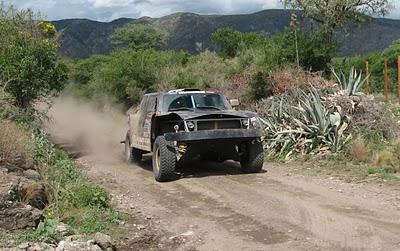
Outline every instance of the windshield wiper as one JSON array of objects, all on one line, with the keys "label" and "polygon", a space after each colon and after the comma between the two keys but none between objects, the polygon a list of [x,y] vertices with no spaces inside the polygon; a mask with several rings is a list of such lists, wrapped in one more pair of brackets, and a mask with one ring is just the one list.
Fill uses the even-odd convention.
[{"label": "windshield wiper", "polygon": [[183,107],[179,107],[181,108],[176,108],[168,109],[168,111],[184,111],[188,110],[189,111],[193,111],[193,108]]},{"label": "windshield wiper", "polygon": [[197,109],[210,109],[221,110],[223,110],[219,108],[214,106],[198,106]]}]

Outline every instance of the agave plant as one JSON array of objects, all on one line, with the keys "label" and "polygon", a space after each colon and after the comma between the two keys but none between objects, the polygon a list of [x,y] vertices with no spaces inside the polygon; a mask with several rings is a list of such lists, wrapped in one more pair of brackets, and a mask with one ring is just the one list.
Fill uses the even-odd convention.
[{"label": "agave plant", "polygon": [[302,119],[294,119],[294,122],[298,125],[308,134],[317,136],[318,135],[325,135],[328,129],[329,125],[329,120],[327,119],[325,106],[322,103],[320,96],[315,88],[311,88],[308,95],[304,93],[301,97],[298,106],[292,107],[300,113]]},{"label": "agave plant", "polygon": [[271,106],[270,117],[261,120],[265,125],[265,139],[268,151],[279,155],[286,154],[285,159],[294,152],[303,153],[308,153],[312,151],[319,151],[327,149],[333,152],[340,150],[343,145],[348,141],[350,136],[344,138],[344,133],[348,126],[349,118],[342,116],[340,106],[334,111],[327,110],[316,88],[311,88],[308,93],[302,92],[297,106],[286,106],[282,98],[277,109],[274,104]]},{"label": "agave plant", "polygon": [[340,76],[336,73],[334,69],[332,67],[332,72],[334,75],[342,91],[343,90],[344,91],[346,95],[351,96],[357,95],[355,94],[358,93],[365,82],[367,78],[362,79],[362,73],[357,71],[353,66],[350,72],[348,79],[346,77],[343,72],[340,72]]}]

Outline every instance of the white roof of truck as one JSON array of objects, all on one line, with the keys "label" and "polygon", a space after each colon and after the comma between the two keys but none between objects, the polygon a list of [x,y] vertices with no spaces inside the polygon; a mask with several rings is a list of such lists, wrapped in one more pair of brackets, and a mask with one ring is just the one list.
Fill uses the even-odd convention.
[{"label": "white roof of truck", "polygon": [[167,93],[170,94],[176,94],[193,93],[202,93],[200,94],[209,93],[214,93],[216,92],[208,91],[202,91],[198,89],[178,89],[174,90],[171,90]]}]

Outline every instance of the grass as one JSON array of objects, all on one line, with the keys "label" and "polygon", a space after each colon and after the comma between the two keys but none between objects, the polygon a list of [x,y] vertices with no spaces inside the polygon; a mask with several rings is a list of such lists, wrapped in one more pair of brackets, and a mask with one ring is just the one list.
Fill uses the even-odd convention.
[{"label": "grass", "polygon": [[48,195],[50,203],[44,210],[45,219],[34,229],[27,229],[14,232],[10,232],[0,229],[0,247],[7,245],[10,241],[17,245],[24,242],[46,242],[51,243],[63,239],[55,230],[58,223],[63,222],[67,224],[71,227],[71,233],[92,235],[97,232],[103,232],[113,235],[114,232],[120,231],[118,223],[124,216],[115,209],[111,202],[109,194],[101,187],[91,183],[64,151],[55,147],[49,140],[43,131],[39,130],[33,134],[32,144],[33,146],[30,150],[34,165],[39,171],[48,191]]},{"label": "grass", "polygon": [[[398,164],[400,161],[400,139],[386,140],[376,130],[364,130],[363,133],[356,132],[356,137],[344,147],[343,151],[338,153],[318,156],[309,155],[299,156],[297,159],[302,167],[301,172],[305,173],[311,176],[317,176],[322,175],[333,176],[351,182],[358,182],[363,180],[392,181],[396,182],[400,181],[400,168]],[[278,158],[269,159],[278,163],[282,160]]]},{"label": "grass", "polygon": [[353,175],[357,178],[361,180],[367,179],[367,178],[371,177],[375,177],[381,180],[392,181],[400,181],[400,174],[396,173],[393,172],[388,169],[384,168],[378,168],[373,166],[363,165],[365,166],[360,166],[356,169],[353,170]]},{"label": "grass", "polygon": [[49,243],[61,240],[62,236],[56,232],[56,227],[59,222],[54,219],[46,219],[39,224],[36,229],[30,228],[16,232],[11,232],[1,229],[0,230],[0,244],[5,245],[8,243],[12,242],[14,246],[26,242],[45,242]]},{"label": "grass", "polygon": [[[28,130],[17,124],[13,122],[6,120],[0,120],[0,165],[5,166],[19,166],[23,168],[28,168],[32,166],[32,162],[30,144],[30,134]],[[9,143],[12,142],[12,144]]]},{"label": "grass", "polygon": [[44,181],[50,189],[51,204],[45,210],[46,219],[52,219],[64,222],[71,226],[76,232],[86,234],[92,234],[96,232],[109,230],[116,226],[121,216],[114,208],[111,202],[109,194],[100,186],[90,183],[86,177],[64,151],[55,147],[43,132],[37,132],[34,138],[36,146],[33,153],[34,161],[40,172]]},{"label": "grass", "polygon": [[363,137],[357,137],[352,143],[349,148],[348,152],[350,157],[353,161],[359,162],[363,162],[367,159],[368,151],[368,147]]}]

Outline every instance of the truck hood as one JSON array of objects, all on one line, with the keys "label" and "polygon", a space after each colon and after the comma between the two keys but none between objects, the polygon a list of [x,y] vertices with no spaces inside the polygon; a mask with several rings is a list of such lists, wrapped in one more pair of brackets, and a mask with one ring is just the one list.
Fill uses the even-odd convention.
[{"label": "truck hood", "polygon": [[200,110],[196,110],[192,111],[177,111],[169,113],[171,114],[175,114],[182,118],[183,120],[198,119],[206,119],[231,118],[251,118],[256,116],[256,113],[248,111],[242,111],[228,110],[220,111]]}]

